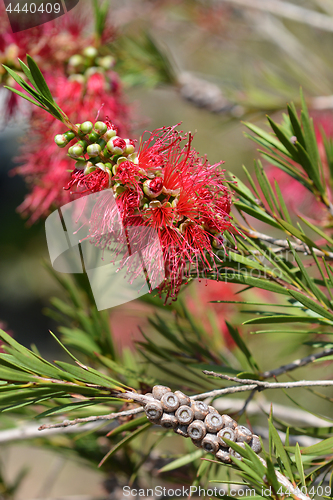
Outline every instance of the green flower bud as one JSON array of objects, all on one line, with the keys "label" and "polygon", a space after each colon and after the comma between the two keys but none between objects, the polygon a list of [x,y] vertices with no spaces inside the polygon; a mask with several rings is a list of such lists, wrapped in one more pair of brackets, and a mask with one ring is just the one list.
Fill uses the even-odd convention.
[{"label": "green flower bud", "polygon": [[106,140],[110,140],[111,138],[116,136],[117,134],[116,130],[112,129],[110,129],[105,132],[104,136]]},{"label": "green flower bud", "polygon": [[87,146],[87,141],[83,140],[80,140],[76,143],[81,146],[82,146],[83,150],[85,150]]},{"label": "green flower bud", "polygon": [[115,193],[116,195],[120,195],[121,193],[125,192],[127,188],[123,186],[118,186],[116,189]]},{"label": "green flower bud", "polygon": [[119,165],[124,162],[127,161],[128,161],[126,157],[120,156],[117,160],[117,165]]},{"label": "green flower bud", "polygon": [[87,152],[90,157],[96,157],[100,154],[101,150],[101,149],[100,145],[95,143],[96,144],[92,144],[87,147]]},{"label": "green flower bud", "polygon": [[106,171],[106,165],[104,163],[100,162],[99,162],[95,164],[95,167],[100,169],[104,171]]},{"label": "green flower bud", "polygon": [[133,153],[135,149],[133,145],[129,144],[128,146],[127,144],[124,154],[131,154]]},{"label": "green flower bud", "polygon": [[94,166],[91,162],[88,161],[88,162],[85,168],[84,173],[86,175],[96,170]]},{"label": "green flower bud", "polygon": [[93,128],[93,126],[92,122],[88,121],[86,121],[80,125],[80,130],[85,134],[90,134]]},{"label": "green flower bud", "polygon": [[91,66],[93,67],[88,68],[85,73],[85,76],[88,78],[97,73],[102,74],[104,73],[104,70],[101,68],[95,66]]},{"label": "green flower bud", "polygon": [[71,56],[68,61],[68,65],[72,67],[77,67],[84,63],[84,61],[81,55],[77,54]]},{"label": "green flower bud", "polygon": [[71,56],[68,61],[68,69],[69,73],[80,73],[84,68],[84,60],[82,56],[78,54],[74,54],[76,55]]},{"label": "green flower bud", "polygon": [[110,69],[114,66],[115,62],[115,58],[113,56],[109,55],[97,59],[97,64],[105,69]]},{"label": "green flower bud", "polygon": [[91,59],[96,58],[98,54],[98,52],[96,48],[91,46],[87,47],[83,50],[83,55]]},{"label": "green flower bud", "polygon": [[129,154],[127,158],[132,162],[136,164],[138,164],[138,154],[136,153],[131,153],[133,154]]},{"label": "green flower bud", "polygon": [[71,156],[75,158],[76,158],[80,157],[83,153],[83,147],[78,144],[76,144],[69,148],[68,153]]},{"label": "green flower bud", "polygon": [[106,145],[106,141],[103,139],[101,138],[97,140],[96,143],[103,149]]},{"label": "green flower bud", "polygon": [[57,134],[54,138],[55,143],[61,148],[64,148],[68,143],[68,142],[64,134]]},{"label": "green flower bud", "polygon": [[125,139],[126,144],[126,148],[124,152],[124,154],[128,155],[129,154],[133,154],[135,150],[135,146],[132,144],[131,143],[129,139]]},{"label": "green flower bud", "polygon": [[75,74],[77,73],[70,75],[68,79],[70,81],[75,81],[81,84],[82,85],[84,85],[86,81],[84,76],[80,74]]},{"label": "green flower bud", "polygon": [[111,154],[106,147],[103,149],[103,153],[104,157],[109,158],[112,156]]},{"label": "green flower bud", "polygon": [[81,124],[79,123],[77,123],[76,126],[78,129],[78,135],[81,136],[85,135],[80,129]]},{"label": "green flower bud", "polygon": [[85,169],[87,165],[87,161],[84,159],[79,159],[75,164],[75,168],[80,169]]},{"label": "green flower bud", "polygon": [[99,139],[99,135],[94,131],[92,131],[89,135],[89,139],[91,142],[95,142]]},{"label": "green flower bud", "polygon": [[75,133],[73,131],[69,130],[67,131],[63,134],[66,139],[68,142],[72,140],[75,136]]},{"label": "green flower bud", "polygon": [[100,135],[102,135],[106,133],[107,131],[107,125],[103,122],[101,121],[97,121],[94,126],[94,130]]},{"label": "green flower bud", "polygon": [[95,165],[99,162],[101,162],[101,160],[100,156],[96,156],[98,157],[92,157],[89,159],[92,164]]}]

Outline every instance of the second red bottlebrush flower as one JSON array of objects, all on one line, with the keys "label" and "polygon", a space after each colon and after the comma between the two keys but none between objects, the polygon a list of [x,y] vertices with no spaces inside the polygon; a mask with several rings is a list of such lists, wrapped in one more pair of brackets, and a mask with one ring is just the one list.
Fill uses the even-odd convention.
[{"label": "second red bottlebrush flower", "polygon": [[[212,165],[198,154],[192,146],[193,136],[176,130],[176,126],[162,128],[148,133],[147,138],[142,137],[137,152],[132,153],[135,142],[115,136],[107,141],[113,126],[108,122],[108,131],[95,142],[93,134],[86,137],[90,142],[71,175],[71,179],[65,188],[76,196],[112,188],[124,228],[139,226],[153,229],[157,232],[163,253],[165,272],[165,280],[159,287],[159,293],[166,293],[167,298],[176,299],[182,284],[188,281],[189,277],[198,277],[214,270],[216,259],[215,249],[223,247],[223,232],[232,226],[230,214],[230,194],[221,163]],[[105,205],[102,219],[98,208],[98,219],[91,218],[90,237],[95,241],[100,241],[100,236],[105,233],[105,227],[112,228],[115,213]],[[97,143],[101,146],[99,156],[89,153]],[[123,144],[132,146],[128,151]],[[122,152],[114,151],[121,146]]]}]

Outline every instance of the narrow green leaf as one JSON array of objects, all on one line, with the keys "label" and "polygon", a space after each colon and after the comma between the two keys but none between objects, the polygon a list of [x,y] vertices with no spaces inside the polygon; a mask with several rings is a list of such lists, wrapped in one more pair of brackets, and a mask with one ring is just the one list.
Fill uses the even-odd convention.
[{"label": "narrow green leaf", "polygon": [[296,109],[294,103],[291,103],[291,105],[287,105],[287,107],[291,124],[293,128],[293,130],[298,142],[305,148],[306,147],[303,132],[301,126],[300,120],[299,120]]},{"label": "narrow green leaf", "polygon": [[182,456],[178,458],[167,464],[160,469],[159,468],[159,473],[168,472],[189,464],[194,462],[194,461],[199,459],[205,454],[204,450],[200,449],[190,453]]},{"label": "narrow green leaf", "polygon": [[318,322],[318,318],[304,316],[288,315],[271,315],[267,316],[263,316],[258,318],[252,318],[242,323],[243,324],[267,324],[288,323],[295,323],[293,322],[302,323],[314,323]]},{"label": "narrow green leaf", "polygon": [[270,418],[269,420],[269,430],[272,441],[276,450],[276,454],[280,458],[287,473],[290,479],[294,482],[294,479],[291,467],[291,462],[289,457],[283,446],[282,442],[279,435],[272,422]]},{"label": "narrow green leaf", "polygon": [[254,192],[258,199],[259,198],[260,198],[258,191],[253,179],[250,174],[245,165],[242,165],[243,170]]},{"label": "narrow green leaf", "polygon": [[240,335],[237,329],[232,326],[231,324],[226,321],[225,321],[230,334],[238,347],[242,351],[251,367],[255,370],[253,371],[259,371],[259,368],[257,363],[243,340]]},{"label": "narrow green leaf", "polygon": [[304,455],[315,455],[319,456],[323,455],[330,454],[332,453],[333,445],[333,437],[324,440],[319,443],[316,444],[311,446],[302,448],[301,450],[301,454]]},{"label": "narrow green leaf", "polygon": [[38,66],[34,60],[28,55],[27,56],[27,60],[30,72],[37,87],[40,92],[50,103],[54,103],[55,104],[51,93],[41,72]]},{"label": "narrow green leaf", "polygon": [[283,145],[287,151],[287,156],[291,157],[294,161],[299,162],[299,154],[296,148],[292,142],[291,143],[291,138],[286,135],[282,128],[282,127],[277,124],[269,117],[267,117],[268,120],[274,132],[279,140]]},{"label": "narrow green leaf", "polygon": [[287,207],[285,203],[284,198],[280,189],[278,182],[275,179],[275,188],[279,202],[280,204],[284,219],[291,225],[292,225],[291,217],[290,216]]},{"label": "narrow green leaf", "polygon": [[280,141],[279,139],[270,134],[266,132],[262,129],[251,123],[247,122],[243,122],[243,124],[253,132],[270,144],[283,153],[289,156],[288,150],[286,148]]},{"label": "narrow green leaf", "polygon": [[[314,312],[320,316],[327,319],[332,323],[333,321],[333,314],[325,309],[325,308],[319,305],[315,302],[302,294],[298,292],[293,290],[289,290],[289,294],[305,306],[305,307]],[[313,317],[311,321],[316,322],[317,317]],[[322,318],[317,318],[320,319]]]},{"label": "narrow green leaf", "polygon": [[302,459],[299,445],[300,444],[296,443],[295,454],[295,460],[298,472],[301,480],[302,486],[306,487],[305,481],[304,470],[302,462]]},{"label": "narrow green leaf", "polygon": [[270,215],[256,207],[247,205],[245,203],[238,201],[234,201],[234,205],[237,209],[246,213],[257,219],[270,225],[276,228],[280,229],[279,225]]},{"label": "narrow green leaf", "polygon": [[273,488],[274,492],[276,493],[279,491],[280,487],[280,485],[277,479],[274,467],[272,462],[270,458],[268,456],[266,461],[267,465],[267,478],[269,483]]}]

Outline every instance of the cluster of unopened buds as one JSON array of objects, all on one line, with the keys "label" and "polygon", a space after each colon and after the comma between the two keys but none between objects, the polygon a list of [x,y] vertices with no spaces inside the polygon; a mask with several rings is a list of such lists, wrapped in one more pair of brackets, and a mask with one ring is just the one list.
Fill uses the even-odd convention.
[{"label": "cluster of unopened buds", "polygon": [[79,54],[75,54],[70,57],[68,61],[67,70],[70,75],[70,80],[76,80],[84,84],[86,78],[95,73],[104,73],[107,71],[112,69],[115,63],[115,58],[111,55],[100,56],[96,47],[92,46],[88,46]]},{"label": "cluster of unopened buds", "polygon": [[201,401],[197,401],[192,399],[180,391],[172,392],[170,388],[161,385],[157,385],[153,387],[151,394],[145,394],[151,399],[144,404],[144,409],[149,421],[165,428],[174,430],[174,432],[184,437],[189,437],[196,446],[202,448],[207,452],[214,454],[218,459],[225,463],[232,463],[231,456],[241,460],[241,455],[230,447],[224,439],[235,442],[244,449],[246,442],[256,454],[261,453],[261,445],[259,437],[251,432],[247,427],[240,425],[228,415],[220,415],[218,411],[213,407]]},{"label": "cluster of unopened buds", "polygon": [[[124,161],[135,161],[136,154],[133,157],[134,149],[134,140],[118,138],[116,129],[107,127],[106,123],[98,121],[93,125],[89,120],[81,124],[77,124],[78,131],[77,134],[71,130],[69,130],[63,134],[59,134],[55,136],[55,142],[59,147],[63,148],[78,135],[81,139],[68,148],[68,156],[76,161],[75,168],[79,170],[83,170],[85,175],[93,172],[98,168],[109,174],[110,178],[116,174],[117,166]],[[111,180],[109,186],[111,186]]]}]

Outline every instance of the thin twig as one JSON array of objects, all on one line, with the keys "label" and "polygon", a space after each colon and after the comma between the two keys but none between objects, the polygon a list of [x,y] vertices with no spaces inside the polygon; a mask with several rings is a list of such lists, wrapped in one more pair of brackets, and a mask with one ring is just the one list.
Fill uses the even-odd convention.
[{"label": "thin twig", "polygon": [[44,424],[37,429],[40,431],[48,429],[63,428],[79,424],[91,422],[112,420],[120,417],[127,416],[135,415],[142,412],[143,410],[141,407],[133,409],[104,415],[85,417],[87,418],[77,418],[73,420],[65,420],[62,422],[54,424]]},{"label": "thin twig", "polygon": [[333,380],[325,380],[305,381],[307,380],[293,382],[271,383],[258,380],[244,379],[240,379],[211,371],[204,370],[203,373],[207,375],[212,376],[226,380],[234,381],[245,385],[226,387],[228,388],[219,389],[200,394],[195,397],[198,399],[220,396],[227,394],[231,394],[255,390],[260,391],[271,389],[285,389],[313,387],[322,387],[333,386]]},{"label": "thin twig", "polygon": [[318,359],[326,357],[333,354],[333,348],[329,349],[326,349],[318,353],[312,354],[303,358],[294,361],[288,364],[284,365],[272,370],[264,372],[261,376],[265,379],[272,378],[293,370],[297,368],[302,367]]},{"label": "thin twig", "polygon": [[[299,244],[294,242],[289,242],[286,240],[274,238],[268,235],[255,231],[248,229],[242,231],[252,238],[262,240],[284,249],[290,251],[289,243],[295,251],[305,254],[311,255],[311,251],[309,247],[304,243]],[[316,248],[312,248],[313,253],[318,256],[325,257],[329,259],[333,259],[333,252],[323,251]]]},{"label": "thin twig", "polygon": [[238,413],[238,415],[239,417],[243,415],[246,410],[248,405],[252,400],[257,391],[255,390],[253,390],[248,397],[244,403],[243,407],[242,407]]},{"label": "thin twig", "polygon": [[249,0],[220,0],[222,1],[237,5],[251,9],[255,9],[271,13],[280,17],[296,21],[326,31],[333,32],[333,18],[327,15],[296,5],[292,3],[279,0],[251,0],[249,3]]}]

